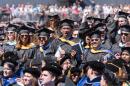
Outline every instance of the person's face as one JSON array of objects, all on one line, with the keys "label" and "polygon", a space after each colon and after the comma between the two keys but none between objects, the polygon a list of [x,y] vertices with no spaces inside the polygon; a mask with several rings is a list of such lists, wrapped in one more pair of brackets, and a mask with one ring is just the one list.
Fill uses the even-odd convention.
[{"label": "person's face", "polygon": [[91,40],[91,44],[92,48],[97,48],[100,44],[100,38],[96,37],[92,37]]},{"label": "person's face", "polygon": [[125,43],[130,41],[130,33],[128,32],[122,31],[121,34],[121,40],[124,44]]},{"label": "person's face", "polygon": [[63,37],[67,37],[70,33],[71,31],[71,27],[67,26],[63,26],[61,29],[61,34],[62,32]]},{"label": "person's face", "polygon": [[20,36],[20,38],[23,44],[29,43],[28,42],[29,38],[29,34],[25,33],[22,33]]},{"label": "person's face", "polygon": [[89,78],[92,74],[92,67],[91,69],[88,65],[87,75]]},{"label": "person's face", "polygon": [[30,86],[32,84],[33,80],[33,76],[29,73],[25,73],[23,77],[23,84],[26,86]]},{"label": "person's face", "polygon": [[88,36],[86,36],[85,41],[88,45],[90,42],[90,37]]},{"label": "person's face", "polygon": [[76,83],[79,79],[80,74],[78,73],[73,73],[75,74],[71,74],[71,80]]},{"label": "person's face", "polygon": [[40,45],[45,45],[46,41],[47,41],[47,37],[40,37],[38,38],[39,40]]},{"label": "person's face", "polygon": [[103,76],[101,76],[100,85],[103,86],[108,86],[106,81]]},{"label": "person's face", "polygon": [[72,37],[73,36],[75,38],[79,37],[78,36],[78,30],[77,30],[73,31]]},{"label": "person's face", "polygon": [[126,61],[127,62],[129,62],[130,60],[130,53],[127,51],[123,51],[121,55],[122,59]]},{"label": "person's face", "polygon": [[4,78],[5,77],[9,77],[13,75],[13,70],[12,72],[11,68],[9,68],[8,64],[5,63],[3,67],[4,68],[3,73]]},{"label": "person's face", "polygon": [[15,38],[15,32],[11,31],[8,31],[7,34],[8,40],[14,40]]},{"label": "person's face", "polygon": [[68,59],[65,61],[64,62],[62,65],[63,70],[68,70],[66,69],[70,68],[71,64],[69,59]]},{"label": "person's face", "polygon": [[118,21],[118,26],[122,26],[127,24],[126,19],[124,18],[119,18]]},{"label": "person's face", "polygon": [[45,85],[49,83],[54,81],[55,79],[54,75],[53,77],[52,74],[48,71],[45,70],[43,71],[42,72],[39,79],[40,79],[42,85]]}]

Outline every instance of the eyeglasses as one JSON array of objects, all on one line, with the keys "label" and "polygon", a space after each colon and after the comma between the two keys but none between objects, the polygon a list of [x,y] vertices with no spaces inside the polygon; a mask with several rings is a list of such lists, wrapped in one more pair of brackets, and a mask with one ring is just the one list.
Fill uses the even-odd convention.
[{"label": "eyeglasses", "polygon": [[40,41],[42,38],[42,40],[46,40],[46,37],[38,37]]},{"label": "eyeglasses", "polygon": [[121,35],[128,36],[130,34],[128,33],[121,33]]},{"label": "eyeglasses", "polygon": [[30,35],[21,35],[22,37],[26,37]]},{"label": "eyeglasses", "polygon": [[99,39],[91,39],[91,41],[99,41]]}]

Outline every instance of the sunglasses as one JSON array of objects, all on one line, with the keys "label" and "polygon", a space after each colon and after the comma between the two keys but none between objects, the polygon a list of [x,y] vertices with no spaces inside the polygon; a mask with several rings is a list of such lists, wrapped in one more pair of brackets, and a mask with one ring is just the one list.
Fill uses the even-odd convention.
[{"label": "sunglasses", "polygon": [[28,35],[20,35],[24,37],[30,36]]},{"label": "sunglasses", "polygon": [[99,41],[99,39],[91,39],[91,41]]},{"label": "sunglasses", "polygon": [[41,40],[42,38],[42,40],[46,40],[46,37],[37,37]]},{"label": "sunglasses", "polygon": [[128,36],[130,34],[128,33],[121,33],[121,35]]}]

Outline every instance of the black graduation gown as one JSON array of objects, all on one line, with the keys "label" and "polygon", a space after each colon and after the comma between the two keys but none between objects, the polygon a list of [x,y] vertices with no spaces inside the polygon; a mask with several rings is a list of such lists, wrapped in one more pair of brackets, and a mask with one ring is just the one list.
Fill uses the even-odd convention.
[{"label": "black graduation gown", "polygon": [[30,64],[31,59],[35,58],[34,57],[35,52],[35,48],[33,47],[29,47],[31,48],[25,49],[20,48],[22,49],[16,49],[16,52],[19,59],[18,60],[18,61],[21,67],[22,66],[28,67]]},{"label": "black graduation gown", "polygon": [[36,67],[37,65],[37,63],[42,63],[42,61],[49,61],[47,62],[52,61],[56,61],[52,58],[47,56],[46,53],[47,52],[49,47],[50,47],[51,43],[49,43],[47,44],[43,46],[42,47],[41,45],[42,51],[40,50],[40,46],[36,46],[35,48],[35,52],[33,61],[35,65]]},{"label": "black graduation gown", "polygon": [[[50,55],[48,54],[54,55],[59,47],[60,47],[64,48],[62,49],[65,50],[66,53],[70,53],[71,49],[71,47],[68,43],[64,42],[63,43],[60,39],[56,38],[58,39],[54,39],[51,44],[46,54],[46,55]],[[72,38],[69,39],[70,41],[74,39]]]},{"label": "black graduation gown", "polygon": [[[83,63],[90,61],[100,61],[111,60],[112,58],[112,57],[111,53],[107,52],[103,52],[93,53],[92,54],[91,49],[86,49],[83,54]],[[97,49],[99,50],[103,50],[105,49],[99,48]]]}]

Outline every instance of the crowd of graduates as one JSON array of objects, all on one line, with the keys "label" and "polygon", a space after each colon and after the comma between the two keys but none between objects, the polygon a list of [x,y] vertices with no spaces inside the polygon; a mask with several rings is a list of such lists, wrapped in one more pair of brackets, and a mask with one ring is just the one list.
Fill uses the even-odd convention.
[{"label": "crowd of graduates", "polygon": [[[101,12],[101,8],[96,5],[95,7],[89,6],[81,10],[76,8],[82,8],[75,4],[72,8],[74,9],[72,13],[65,11],[65,13],[61,15],[60,11],[47,11],[46,9],[39,11],[38,17],[38,21],[32,18],[31,19],[27,17],[26,18],[18,16],[12,16],[12,14],[7,12],[2,13],[0,20],[0,85],[3,86],[130,86],[130,11],[129,6],[126,6],[127,9],[118,9],[114,12],[110,8],[112,7],[104,5],[104,11]],[[56,7],[55,5],[51,8]],[[94,9],[99,8],[96,10]]]}]

